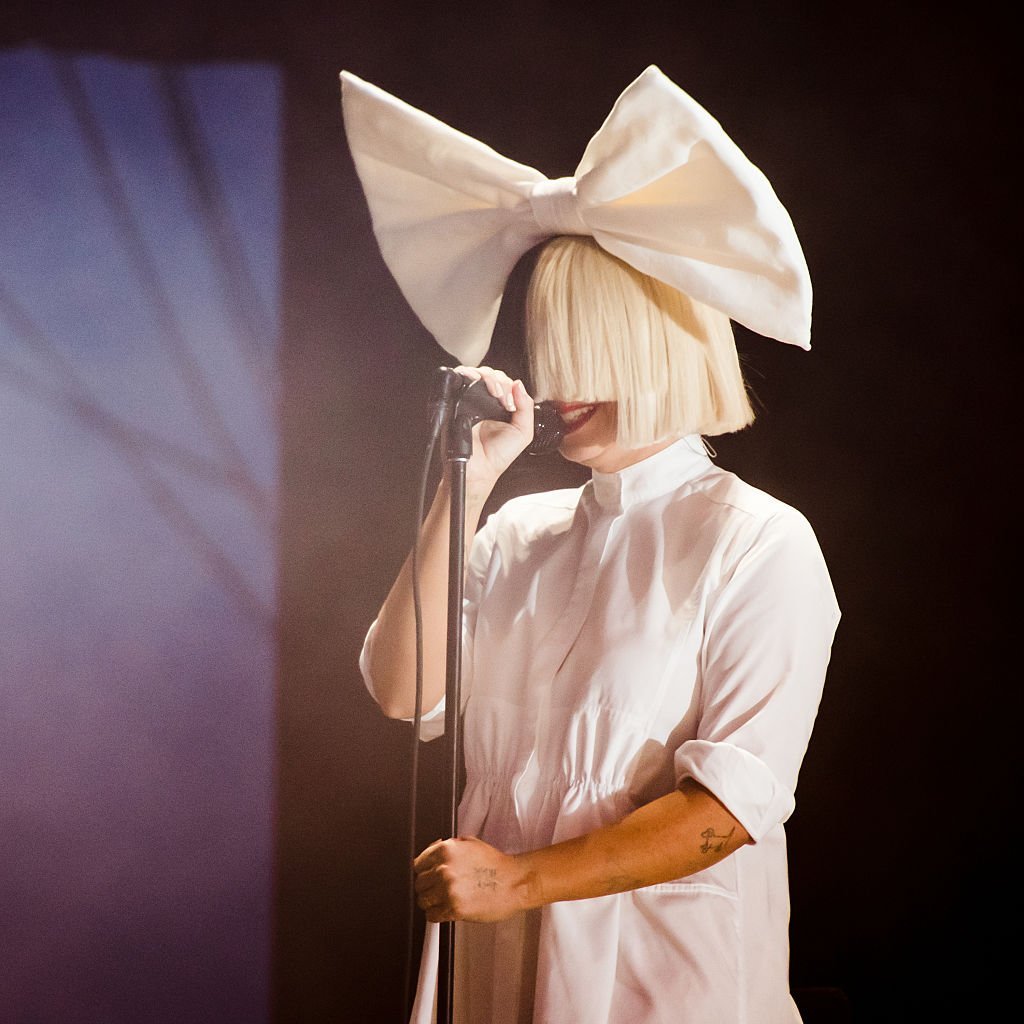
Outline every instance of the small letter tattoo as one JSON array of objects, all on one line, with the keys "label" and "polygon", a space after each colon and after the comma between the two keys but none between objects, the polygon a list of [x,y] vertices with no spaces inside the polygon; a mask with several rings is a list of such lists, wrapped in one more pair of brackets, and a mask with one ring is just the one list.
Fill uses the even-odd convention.
[{"label": "small letter tattoo", "polygon": [[497,888],[497,873],[496,869],[484,868],[475,868],[476,882],[478,889],[488,889],[493,890]]}]

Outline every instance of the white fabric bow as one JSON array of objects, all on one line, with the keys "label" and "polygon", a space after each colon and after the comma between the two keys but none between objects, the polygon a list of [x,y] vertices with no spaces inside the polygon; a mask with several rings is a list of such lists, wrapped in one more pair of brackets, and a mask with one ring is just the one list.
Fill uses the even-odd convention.
[{"label": "white fabric bow", "polygon": [[652,64],[619,97],[607,119],[589,143],[574,176],[550,180],[535,169],[516,162],[348,72],[341,72],[343,116],[346,134],[383,258],[415,313],[442,348],[466,365],[478,365],[487,353],[507,278],[520,258],[537,243],[559,234],[590,235],[607,251],[641,271],[722,312],[758,334],[810,348],[811,286],[806,263],[791,220],[763,173],[750,162],[712,116]]}]

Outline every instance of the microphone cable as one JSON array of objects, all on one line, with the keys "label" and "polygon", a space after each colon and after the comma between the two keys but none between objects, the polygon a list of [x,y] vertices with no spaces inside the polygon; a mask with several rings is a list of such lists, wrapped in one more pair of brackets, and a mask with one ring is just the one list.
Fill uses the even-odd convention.
[{"label": "microphone cable", "polygon": [[415,701],[410,758],[410,796],[407,869],[408,901],[405,975],[402,998],[406,1011],[402,1021],[407,1021],[412,1008],[412,981],[416,910],[414,861],[418,851],[417,835],[420,733],[423,710],[423,631],[419,560],[420,552],[420,535],[425,514],[426,493],[436,448],[444,426],[448,410],[448,388],[452,386],[447,378],[442,383],[443,396],[433,402],[430,429],[425,451],[418,493],[417,508],[411,558],[413,599],[415,627]]},{"label": "microphone cable", "polygon": [[[450,414],[455,396],[471,394],[469,404],[484,403],[471,413],[471,423],[483,418],[510,420],[511,415],[477,383],[475,387],[453,369],[442,367],[438,369],[434,395],[430,403],[430,426],[420,480],[411,561],[415,635],[415,702],[410,759],[410,797],[408,847],[408,904],[405,970],[403,1000],[406,1010],[404,1020],[408,1020],[414,998],[412,983],[416,912],[414,860],[418,852],[417,835],[420,733],[423,710],[423,632],[420,578],[420,535],[425,515],[426,493],[437,445]],[[542,455],[556,450],[564,434],[565,426],[552,403],[543,402],[535,405],[534,440],[526,450],[528,455]]]},{"label": "microphone cable", "polygon": [[413,534],[413,613],[416,623],[416,708],[413,715],[413,737],[410,755],[410,786],[408,883],[409,889],[408,926],[406,938],[406,974],[402,991],[402,1003],[407,1008],[402,1021],[408,1021],[413,1009],[413,954],[416,944],[416,873],[413,868],[413,863],[419,850],[416,836],[420,782],[420,729],[423,719],[423,604],[420,594],[420,533],[426,511],[428,483],[438,441],[449,413],[452,396],[462,384],[462,379],[455,372],[442,367],[438,372],[437,390],[430,404],[430,429],[427,439],[416,509],[416,524]]}]

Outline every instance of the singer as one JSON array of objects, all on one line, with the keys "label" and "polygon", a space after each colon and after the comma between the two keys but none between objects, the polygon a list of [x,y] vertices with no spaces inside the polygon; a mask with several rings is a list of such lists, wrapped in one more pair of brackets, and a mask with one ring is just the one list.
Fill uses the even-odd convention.
[{"label": "singer", "polygon": [[[459,811],[461,836],[432,844],[415,859],[417,897],[429,923],[413,1021],[431,1021],[436,983],[435,922],[457,921],[455,1012],[463,1024],[739,1024],[792,1024],[799,1019],[788,981],[788,884],[784,828],[822,691],[839,610],[816,537],[803,515],[714,464],[703,438],[742,429],[753,420],[729,321],[808,349],[811,286],[792,224],[770,186],[704,109],[652,66],[623,93],[572,178],[550,181],[347,73],[342,77],[346,131],[384,257],[416,312],[469,379],[482,380],[511,416],[477,424],[467,475],[463,682],[466,785]],[[387,716],[411,719],[414,713],[415,639],[410,563],[406,563],[368,632],[360,661],[365,683]],[[422,527],[420,556],[424,637],[424,740],[438,735],[444,724],[448,498],[443,482]],[[498,478],[533,439],[533,396],[557,404],[566,427],[560,455],[592,470],[585,487],[513,498],[480,525],[480,513]],[[531,388],[482,363],[504,282],[514,262],[540,245],[527,296],[526,339]]]}]

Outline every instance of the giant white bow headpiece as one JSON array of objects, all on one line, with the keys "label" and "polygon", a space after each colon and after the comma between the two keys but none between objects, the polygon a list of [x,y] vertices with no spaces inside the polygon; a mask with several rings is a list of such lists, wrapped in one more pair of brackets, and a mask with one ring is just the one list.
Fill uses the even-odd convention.
[{"label": "giant white bow headpiece", "polygon": [[478,365],[487,352],[507,278],[526,251],[551,236],[570,234],[592,236],[602,248],[639,270],[724,313],[756,333],[805,348],[810,348],[811,288],[806,262],[790,218],[767,180],[708,112],[652,65],[624,91],[588,145],[574,176],[551,180],[351,74],[341,72],[344,123],[351,153],[369,205],[374,232],[386,263],[415,313],[443,348],[466,365]]}]

